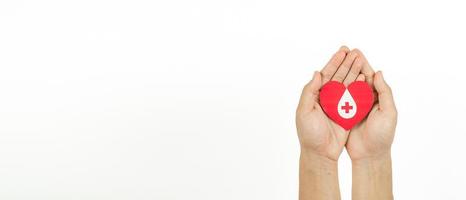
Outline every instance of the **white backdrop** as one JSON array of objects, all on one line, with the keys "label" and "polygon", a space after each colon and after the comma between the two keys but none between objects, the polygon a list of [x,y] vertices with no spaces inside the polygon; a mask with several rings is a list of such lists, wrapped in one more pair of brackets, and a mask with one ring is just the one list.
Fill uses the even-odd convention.
[{"label": "white backdrop", "polygon": [[[95,0],[66,1],[0,0],[0,199],[155,199],[159,200],[186,199],[212,200],[227,199],[297,199],[299,146],[295,130],[294,113],[302,87],[342,44],[362,49],[376,70],[383,70],[388,83],[392,86],[399,112],[399,122],[393,148],[394,192],[397,199],[465,199],[466,172],[465,151],[466,134],[465,55],[466,50],[465,7],[460,1],[391,1],[387,2],[365,1],[323,1],[293,0],[289,1],[249,0],[222,1],[210,0],[135,1]],[[340,159],[340,185],[344,199],[350,199],[351,185],[351,164],[345,151]]]}]

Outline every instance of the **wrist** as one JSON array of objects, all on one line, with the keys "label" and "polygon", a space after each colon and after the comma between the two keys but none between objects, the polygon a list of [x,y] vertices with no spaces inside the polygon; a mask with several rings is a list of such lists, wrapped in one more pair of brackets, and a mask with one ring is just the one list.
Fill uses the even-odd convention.
[{"label": "wrist", "polygon": [[351,161],[352,165],[366,165],[372,163],[380,163],[389,160],[391,160],[391,153],[389,149],[388,151],[379,153],[372,155],[356,158],[352,158]]},{"label": "wrist", "polygon": [[338,170],[338,161],[329,158],[325,156],[319,154],[312,151],[306,150],[301,150],[300,159],[300,167],[302,171],[307,171],[317,175],[336,176],[337,176]]},{"label": "wrist", "polygon": [[370,175],[373,177],[380,175],[384,176],[387,175],[391,176],[391,153],[389,152],[385,152],[387,153],[379,154],[374,156],[366,157],[354,160],[352,160],[352,166],[353,176],[365,176]]},{"label": "wrist", "polygon": [[369,156],[359,158],[351,160],[353,168],[356,167],[363,167],[381,165],[388,164],[388,162],[391,166],[391,153],[392,152],[389,151],[385,152]]},{"label": "wrist", "polygon": [[338,170],[337,161],[331,159],[325,156],[320,155],[312,151],[302,149],[300,157],[300,171],[299,175],[300,185],[299,199],[340,199],[339,185],[338,176]]},{"label": "wrist", "polygon": [[321,160],[328,160],[337,163],[338,161],[338,159],[342,151],[342,149],[335,149],[331,148],[331,149],[326,148],[322,148],[318,149],[312,148],[301,147],[301,155],[312,156],[313,158],[317,158]]},{"label": "wrist", "polygon": [[321,165],[332,166],[337,166],[338,162],[338,160],[328,157],[330,156],[323,155],[323,154],[310,149],[301,148],[301,152],[300,157],[301,161],[311,161],[314,163],[320,163]]},{"label": "wrist", "polygon": [[353,199],[393,199],[392,184],[392,175],[391,156],[389,152],[375,156],[367,157],[355,160],[352,160],[352,183],[353,181],[352,195]]}]

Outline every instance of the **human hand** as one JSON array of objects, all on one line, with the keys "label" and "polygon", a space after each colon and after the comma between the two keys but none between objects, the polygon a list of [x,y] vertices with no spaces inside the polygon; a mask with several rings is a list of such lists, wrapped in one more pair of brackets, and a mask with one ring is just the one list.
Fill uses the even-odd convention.
[{"label": "human hand", "polygon": [[331,80],[341,82],[347,85],[357,79],[362,66],[359,60],[357,51],[349,51],[348,47],[343,46],[336,52],[321,72],[315,72],[312,80],[304,87],[296,114],[296,123],[298,135],[300,142],[302,151],[327,158],[333,161],[337,161],[346,143],[349,132],[344,129],[327,117],[323,111],[318,101],[319,91],[322,85]]},{"label": "human hand", "polygon": [[371,87],[375,89],[377,99],[367,118],[355,126],[350,132],[346,146],[347,151],[352,161],[352,199],[364,200],[379,199],[381,200],[386,199],[388,200],[393,199],[392,184],[391,154],[390,151],[394,136],[397,119],[397,112],[390,88],[385,81],[381,72],[375,73],[363,55],[358,49],[354,51],[358,51],[359,57],[362,62],[362,74],[365,76],[359,76],[357,80],[366,81]]},{"label": "human hand", "polygon": [[374,105],[367,118],[355,126],[350,132],[346,145],[347,151],[353,162],[365,159],[370,159],[372,158],[379,159],[379,157],[389,156],[392,142],[394,137],[397,120],[397,112],[393,98],[391,89],[385,81],[381,72],[374,73],[373,69],[369,64],[363,53],[358,50],[352,50],[358,52],[359,57],[362,62],[362,74],[365,76],[359,76],[358,80],[363,81],[367,81],[369,85],[375,89],[376,94],[378,101],[374,103]]},{"label": "human hand", "polygon": [[[395,130],[397,114],[390,87],[386,84],[381,73],[375,73],[372,69],[362,53],[356,49],[351,51],[346,47],[342,47],[331,59],[321,72],[315,72],[312,80],[304,87],[296,115],[296,124],[301,146],[300,171],[300,199],[339,199],[338,172],[337,161],[345,145],[352,160],[353,166],[353,199],[393,199],[391,179],[391,163],[390,150]],[[367,118],[358,124],[350,131],[346,131],[326,116],[321,107],[318,100],[320,87],[330,80],[341,82],[346,86],[355,80],[366,81],[376,92],[377,99]]]}]

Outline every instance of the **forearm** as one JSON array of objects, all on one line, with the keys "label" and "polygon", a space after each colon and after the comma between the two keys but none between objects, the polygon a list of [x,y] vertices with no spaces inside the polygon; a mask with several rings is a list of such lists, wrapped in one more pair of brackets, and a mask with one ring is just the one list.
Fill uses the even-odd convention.
[{"label": "forearm", "polygon": [[392,186],[392,171],[391,156],[389,152],[380,156],[352,161],[352,186],[352,200],[380,200],[393,199]]},{"label": "forearm", "polygon": [[321,200],[319,199],[333,200],[340,199],[340,195],[338,177],[338,172],[337,161],[321,156],[312,153],[305,150],[301,150],[300,163],[300,168],[299,181],[300,179],[299,198],[301,200]]}]

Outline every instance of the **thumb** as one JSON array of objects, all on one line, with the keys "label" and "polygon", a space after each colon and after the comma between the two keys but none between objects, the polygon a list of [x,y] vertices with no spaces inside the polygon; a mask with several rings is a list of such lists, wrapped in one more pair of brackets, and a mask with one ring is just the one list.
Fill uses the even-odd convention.
[{"label": "thumb", "polygon": [[321,88],[322,82],[322,78],[320,72],[315,71],[312,80],[307,84],[306,85],[303,90],[300,101],[299,106],[302,109],[308,110],[312,109],[316,102],[319,94],[319,89]]},{"label": "thumb", "polygon": [[383,75],[381,71],[379,71],[375,74],[374,79],[374,87],[378,94],[378,98],[380,107],[382,110],[387,109],[395,109],[395,106],[393,98],[392,91],[388,84],[385,81]]},{"label": "thumb", "polygon": [[320,72],[316,71],[315,70],[312,80],[307,84],[309,85],[305,87],[309,87],[310,92],[314,94],[314,95],[318,95],[322,84],[321,76]]}]

